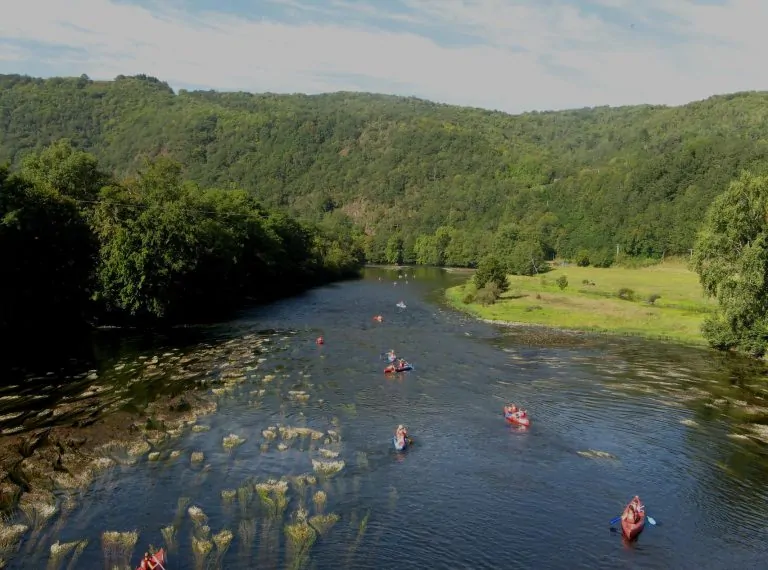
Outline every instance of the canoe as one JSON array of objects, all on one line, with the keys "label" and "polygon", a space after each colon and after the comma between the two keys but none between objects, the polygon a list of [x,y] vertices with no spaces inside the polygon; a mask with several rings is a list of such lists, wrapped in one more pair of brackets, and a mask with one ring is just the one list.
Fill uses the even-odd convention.
[{"label": "canoe", "polygon": [[521,426],[526,427],[530,426],[531,421],[529,417],[521,418],[513,414],[505,414],[505,419],[510,423]]},{"label": "canoe", "polygon": [[[160,563],[158,566],[158,570],[160,570],[160,566],[165,567],[167,563],[166,558],[165,552],[164,548],[159,549],[154,555],[155,560]],[[136,570],[143,570],[141,562]]]},{"label": "canoe", "polygon": [[413,370],[413,366],[410,364],[406,364],[405,366],[401,367],[397,367],[393,365],[388,366],[384,369],[384,373],[391,373],[407,371]]},{"label": "canoe", "polygon": [[621,524],[623,535],[630,540],[637,538],[644,528],[646,516],[644,507],[641,502],[641,508],[639,511],[639,520],[634,524],[623,516],[628,512],[629,504],[625,509],[623,514],[622,512]]}]

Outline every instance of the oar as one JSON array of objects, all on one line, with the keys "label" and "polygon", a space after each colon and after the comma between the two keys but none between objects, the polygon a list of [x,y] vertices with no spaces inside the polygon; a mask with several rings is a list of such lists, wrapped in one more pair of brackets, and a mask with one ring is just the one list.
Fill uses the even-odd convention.
[{"label": "oar", "polygon": [[[652,526],[656,526],[657,524],[656,520],[651,517],[647,515],[646,514],[646,519]],[[616,517],[610,521],[609,526],[613,526],[621,520],[621,515]]]}]

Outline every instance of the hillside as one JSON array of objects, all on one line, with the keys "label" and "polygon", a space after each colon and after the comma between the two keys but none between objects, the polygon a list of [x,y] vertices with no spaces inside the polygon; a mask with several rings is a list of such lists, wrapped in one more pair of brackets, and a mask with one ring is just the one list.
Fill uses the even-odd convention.
[{"label": "hillside", "polygon": [[763,173],[768,157],[768,93],[758,92],[721,96],[679,107],[643,106],[510,115],[407,98],[367,94],[337,93],[317,96],[173,91],[168,85],[148,76],[120,77],[110,82],[91,81],[87,77],[43,80],[19,76],[0,76],[0,160],[17,164],[24,155],[64,136],[120,176],[133,172],[146,156],[168,154],[186,166],[184,175],[208,187],[240,186],[254,193],[269,207],[286,207],[305,218],[328,225],[345,224],[350,218],[367,230],[367,260],[469,265],[492,247],[509,250],[521,241],[545,255],[576,256],[600,265],[611,262],[617,243],[628,255],[647,256],[688,252],[708,204],[744,168]]}]

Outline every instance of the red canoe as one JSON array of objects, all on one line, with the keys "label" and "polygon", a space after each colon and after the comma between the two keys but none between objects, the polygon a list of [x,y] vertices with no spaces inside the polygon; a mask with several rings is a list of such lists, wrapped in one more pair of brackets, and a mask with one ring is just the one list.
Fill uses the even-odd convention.
[{"label": "red canoe", "polygon": [[505,419],[510,423],[516,425],[523,426],[521,427],[526,427],[530,426],[530,418],[526,417],[527,418],[521,418],[515,415],[505,415]]},{"label": "red canoe", "polygon": [[[158,567],[157,565],[158,570],[161,570],[159,566],[166,567],[166,561],[165,550],[162,548],[155,553],[153,559],[151,556],[150,560],[153,562],[159,562]],[[141,563],[136,570],[145,570]]]},{"label": "red canoe", "polygon": [[[622,514],[621,525],[624,536],[630,540],[637,538],[644,528],[646,515],[644,505],[640,502],[632,500],[627,506]],[[630,513],[630,505],[634,505],[638,515],[637,522],[633,522],[633,518]]]}]

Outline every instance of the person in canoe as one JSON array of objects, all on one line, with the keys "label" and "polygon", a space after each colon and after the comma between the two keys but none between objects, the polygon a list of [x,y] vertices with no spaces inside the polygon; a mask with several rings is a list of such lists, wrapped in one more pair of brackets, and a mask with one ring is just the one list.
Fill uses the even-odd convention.
[{"label": "person in canoe", "polygon": [[404,359],[401,358],[397,360],[397,369],[401,369],[405,368],[408,364]]},{"label": "person in canoe", "polygon": [[152,570],[159,569],[159,562],[154,555],[150,556],[149,552],[145,552],[144,556],[140,565],[137,570]]},{"label": "person in canoe", "polygon": [[644,506],[641,502],[638,496],[635,496],[630,503],[629,503],[622,516],[622,519],[632,524],[636,524],[640,521],[641,514],[644,510]]},{"label": "person in canoe", "polygon": [[512,404],[507,404],[504,408],[504,412],[505,416],[510,416],[516,413],[517,413],[518,409],[516,405]]},{"label": "person in canoe", "polygon": [[390,350],[386,355],[389,362],[394,362],[397,358],[397,356],[394,350],[392,349],[390,349]]},{"label": "person in canoe", "polygon": [[397,428],[395,435],[398,445],[404,445],[405,441],[407,437],[407,431],[405,427],[401,423]]}]

